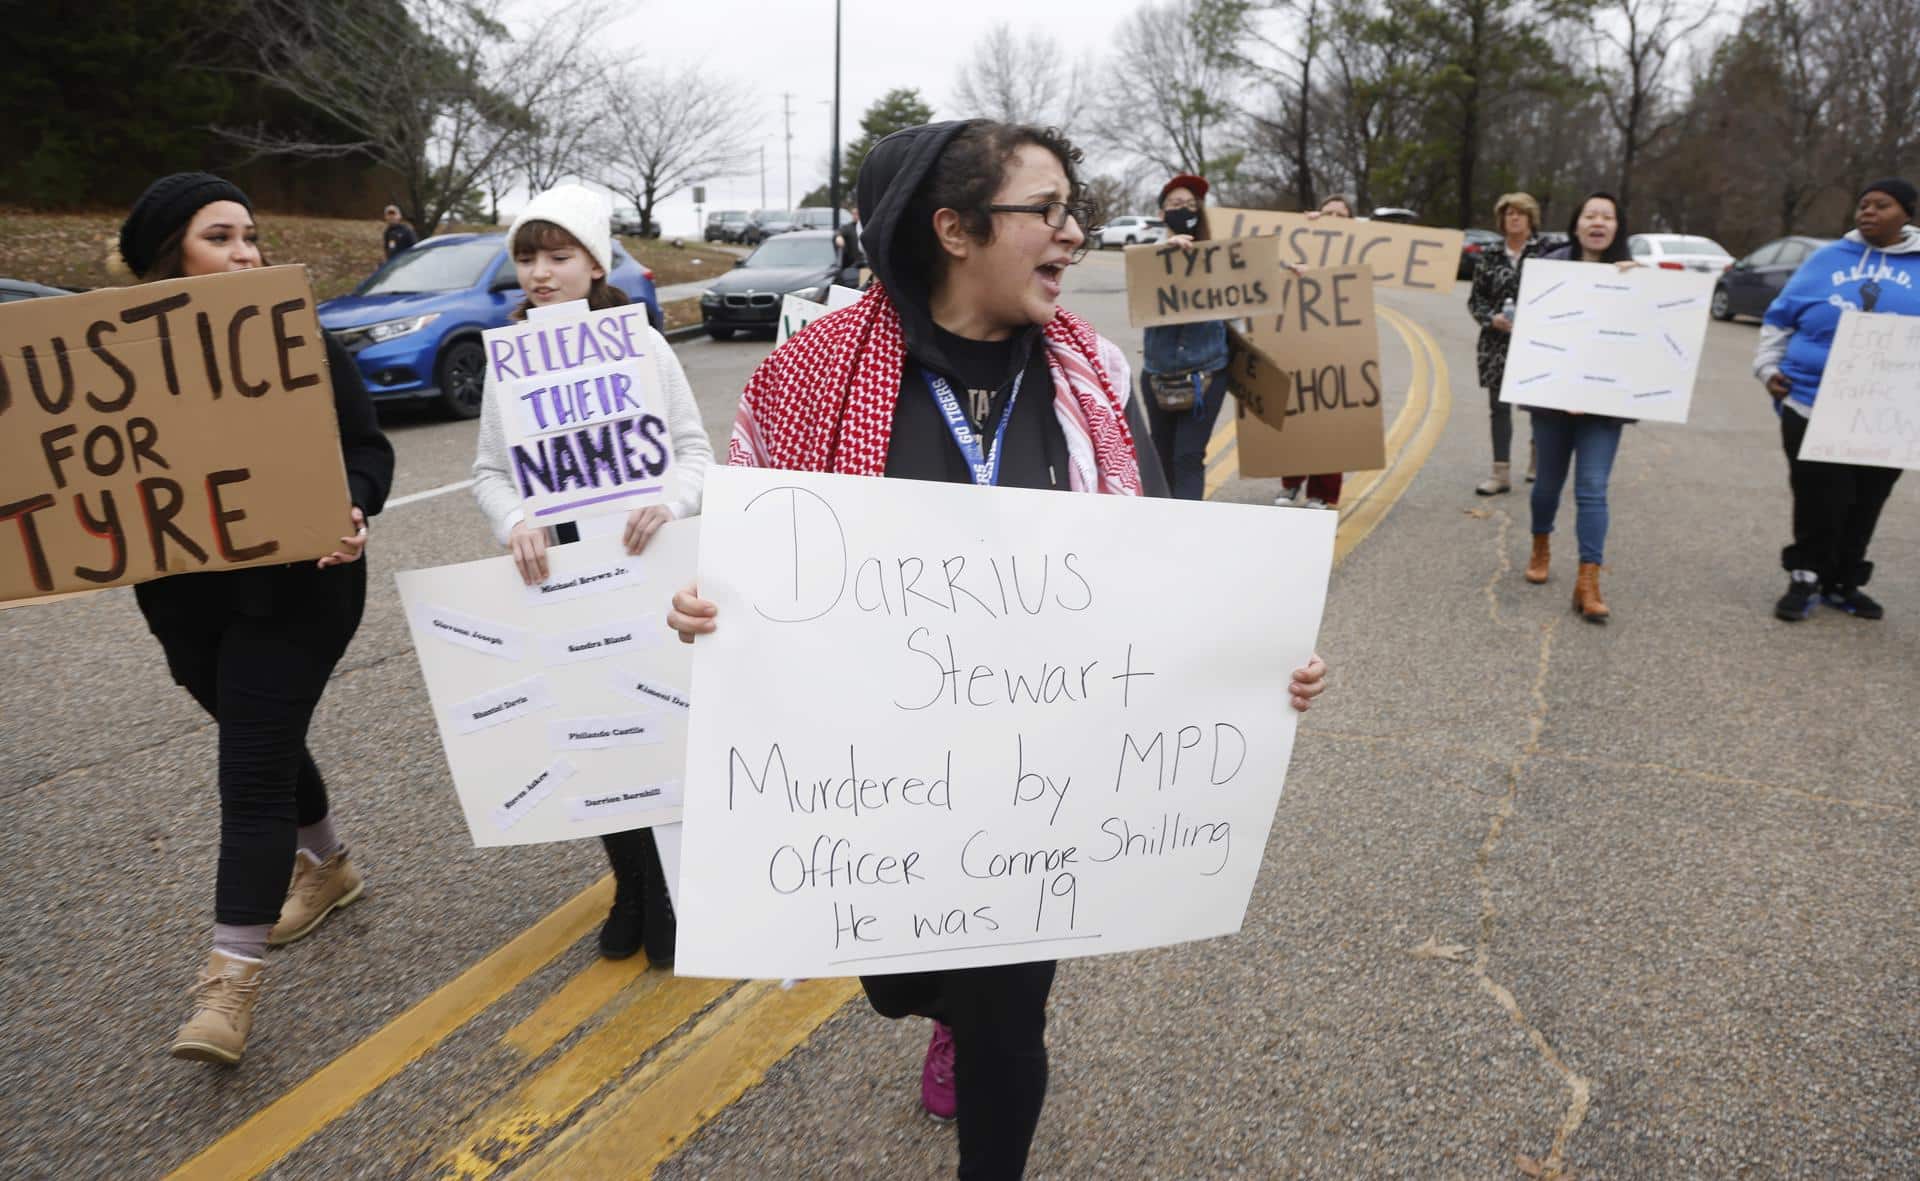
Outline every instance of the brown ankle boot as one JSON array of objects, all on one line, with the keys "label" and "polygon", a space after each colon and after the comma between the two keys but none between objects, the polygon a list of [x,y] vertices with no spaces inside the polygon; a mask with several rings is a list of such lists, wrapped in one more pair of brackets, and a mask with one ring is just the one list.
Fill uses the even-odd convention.
[{"label": "brown ankle boot", "polygon": [[1599,584],[1600,564],[1583,562],[1579,566],[1573,597],[1573,609],[1577,611],[1589,622],[1606,623],[1610,615],[1610,610],[1602,598]]},{"label": "brown ankle boot", "polygon": [[1534,584],[1543,584],[1548,581],[1550,556],[1550,535],[1537,533],[1532,535],[1532,554],[1524,573],[1525,580]]}]

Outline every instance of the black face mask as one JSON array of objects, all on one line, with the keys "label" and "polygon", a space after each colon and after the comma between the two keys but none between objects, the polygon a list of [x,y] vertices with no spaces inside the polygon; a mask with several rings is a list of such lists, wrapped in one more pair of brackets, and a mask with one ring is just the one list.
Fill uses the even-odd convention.
[{"label": "black face mask", "polygon": [[1189,235],[1196,231],[1199,225],[1200,217],[1197,210],[1183,207],[1165,210],[1164,220],[1169,230],[1174,234]]}]

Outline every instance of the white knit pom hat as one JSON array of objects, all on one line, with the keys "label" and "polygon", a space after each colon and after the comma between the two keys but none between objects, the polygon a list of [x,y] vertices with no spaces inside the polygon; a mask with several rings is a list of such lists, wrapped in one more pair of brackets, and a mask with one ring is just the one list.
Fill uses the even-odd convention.
[{"label": "white knit pom hat", "polygon": [[516,217],[509,228],[507,239],[510,247],[522,226],[531,221],[547,221],[560,227],[573,236],[609,276],[613,269],[611,235],[611,202],[606,196],[578,184],[563,183],[536,195]]}]

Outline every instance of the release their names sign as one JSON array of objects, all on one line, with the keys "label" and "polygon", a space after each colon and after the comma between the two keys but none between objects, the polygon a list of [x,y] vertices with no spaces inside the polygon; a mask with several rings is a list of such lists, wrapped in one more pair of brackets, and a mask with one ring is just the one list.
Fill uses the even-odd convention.
[{"label": "release their names sign", "polygon": [[1279,243],[1272,238],[1229,241],[1199,241],[1190,246],[1151,244],[1127,247],[1124,252],[1130,322],[1137,327],[1211,321],[1260,314],[1274,305],[1280,279],[1290,273],[1280,260]]},{"label": "release their names sign", "polygon": [[1256,235],[1277,235],[1284,244],[1282,260],[1305,268],[1370,267],[1376,285],[1427,291],[1451,291],[1455,282],[1464,238],[1463,231],[1402,223],[1321,216],[1315,219],[1300,213],[1225,208],[1208,210],[1209,225],[1223,237],[1237,238]]},{"label": "release their names sign", "polygon": [[699,527],[695,521],[664,524],[640,556],[628,556],[617,533],[548,548],[549,581],[526,587],[509,556],[397,574],[396,579],[456,790],[475,845],[489,846],[563,840],[679,821],[692,653],[665,626],[665,611],[674,592],[692,579]]},{"label": "release their names sign", "polygon": [[0,602],[140,582],[172,574],[314,559],[333,551],[350,528],[350,506],[324,340],[304,267],[281,266],[9,303],[0,307]]},{"label": "release their names sign", "polygon": [[[1286,686],[1314,649],[1330,570],[1335,514],[1274,512],[1264,508],[723,467],[706,483],[698,586],[718,607],[718,629],[695,646],[676,973],[695,976],[824,977],[966,967],[1125,951],[1229,934],[1240,928],[1285,778],[1297,724]],[[1167,604],[1207,602],[1204,629]]]},{"label": "release their names sign", "polygon": [[636,303],[590,312],[583,302],[530,316],[526,322],[485,331],[487,396],[498,399],[508,440],[509,466],[530,523],[545,526],[595,515],[621,513],[664,500],[672,457],[666,402],[652,350],[646,306]]},{"label": "release their names sign", "polygon": [[1846,310],[1842,313],[1799,455],[1802,460],[1920,470],[1920,317]]},{"label": "release their names sign", "polygon": [[1686,422],[1705,336],[1714,277],[1708,273],[1636,267],[1624,271],[1610,264],[1530,259],[1523,266],[1500,401],[1526,406],[1676,423]]}]

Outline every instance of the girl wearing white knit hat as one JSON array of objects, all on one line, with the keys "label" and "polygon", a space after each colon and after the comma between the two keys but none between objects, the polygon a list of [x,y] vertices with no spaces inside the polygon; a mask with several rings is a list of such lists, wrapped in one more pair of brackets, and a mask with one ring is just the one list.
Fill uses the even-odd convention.
[{"label": "girl wearing white knit hat", "polygon": [[[607,281],[612,268],[611,207],[605,196],[577,184],[560,184],[537,195],[511,224],[507,242],[526,301],[513,315],[517,321],[531,308],[584,300],[592,311],[627,304],[628,296]],[[603,956],[624,959],[644,947],[649,961],[659,966],[673,962],[676,924],[651,830],[645,828],[602,836],[616,880],[616,897],[599,939]],[[687,378],[666,340],[651,328],[643,328],[667,398],[675,484],[668,502],[630,511],[623,535],[628,553],[639,554],[664,522],[699,513],[705,474],[712,461],[711,447]],[[571,523],[551,531],[527,522],[511,473],[502,411],[490,377],[483,398],[472,491],[500,543],[510,548],[521,576],[530,585],[547,579],[547,545],[578,539]]]}]

